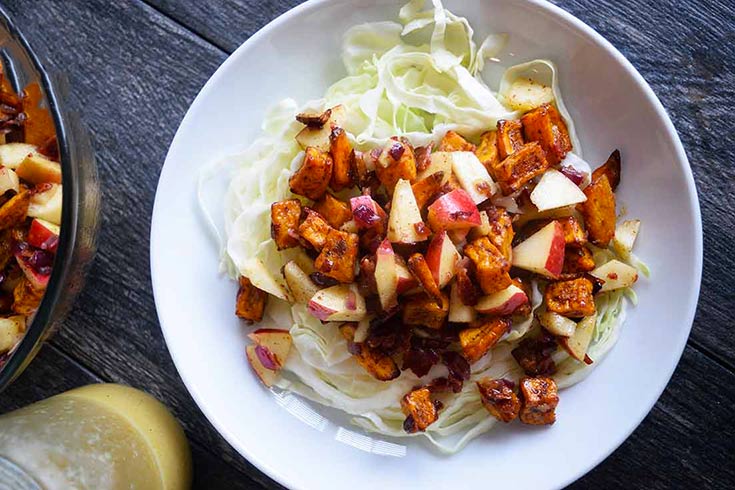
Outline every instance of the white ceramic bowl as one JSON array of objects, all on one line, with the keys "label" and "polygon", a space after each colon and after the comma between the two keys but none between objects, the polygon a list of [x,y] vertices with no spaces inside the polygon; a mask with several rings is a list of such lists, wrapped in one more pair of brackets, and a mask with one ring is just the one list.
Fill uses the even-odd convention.
[{"label": "white ceramic bowl", "polygon": [[415,439],[401,439],[396,446],[365,435],[346,425],[338,414],[315,405],[316,412],[292,396],[275,396],[261,386],[244,360],[245,330],[232,313],[236,284],[218,274],[217,250],[202,221],[195,199],[197,177],[204,164],[255,139],[266,107],[287,96],[302,101],[320,97],[328,86],[343,75],[340,60],[340,38],[348,27],[364,21],[395,19],[402,0],[311,0],[275,20],[243,44],[214,74],[190,108],[173,141],[158,185],[151,234],[152,281],[159,318],[171,355],[190,393],[213,425],[248,460],[283,485],[299,489],[458,488],[485,483],[489,474],[495,487],[556,488],[572,482],[604,459],[635,429],[663,391],[679,359],[690,330],[699,291],[702,257],[701,220],[692,174],[675,129],[649,86],[624,57],[589,27],[553,5],[535,0],[446,0],[446,7],[470,19],[479,37],[491,32],[510,32],[508,64],[545,56],[558,63],[564,100],[574,118],[587,160],[600,164],[613,148],[620,148],[625,159],[619,197],[631,215],[644,221],[636,252],[649,263],[654,276],[637,284],[640,306],[631,309],[620,339],[610,354],[585,381],[562,392],[556,425],[541,429],[515,424],[492,430],[452,457],[440,456]]}]

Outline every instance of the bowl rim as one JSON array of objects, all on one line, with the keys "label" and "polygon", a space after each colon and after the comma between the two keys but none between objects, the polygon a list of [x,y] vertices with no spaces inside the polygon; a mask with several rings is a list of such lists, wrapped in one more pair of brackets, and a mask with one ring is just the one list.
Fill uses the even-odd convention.
[{"label": "bowl rim", "polygon": [[59,151],[59,158],[62,169],[62,183],[64,190],[62,197],[62,211],[59,241],[51,275],[40,304],[23,337],[4,365],[0,366],[0,392],[8,386],[19,376],[35,355],[46,337],[47,330],[53,326],[59,302],[73,266],[73,257],[77,242],[78,206],[79,200],[78,177],[79,173],[73,163],[70,136],[62,113],[60,93],[55,88],[48,73],[44,68],[38,56],[3,7],[0,5],[0,28],[5,28],[13,41],[17,43],[30,62],[38,77],[38,81],[54,123]]},{"label": "bowl rim", "polygon": [[[611,55],[633,79],[655,111],[675,149],[678,163],[682,168],[689,197],[689,207],[694,219],[694,263],[695,277],[690,278],[694,286],[688,299],[689,309],[685,322],[689,327],[682,330],[676,340],[675,361],[668,370],[661,385],[650,391],[652,395],[645,411],[634,417],[607,450],[592,459],[585,469],[564,479],[559,488],[563,488],[585,475],[607,458],[627,439],[649,413],[667,386],[681,358],[691,331],[700,294],[703,262],[703,241],[701,213],[697,191],[691,166],[679,136],[665,108],[648,83],[627,58],[611,43],[591,27],[570,13],[546,0],[520,0],[524,3],[556,18]],[[210,408],[204,397],[193,383],[183,375],[179,366],[185,364],[185,360],[169,348],[169,336],[176,333],[166,329],[161,321],[159,297],[156,293],[158,284],[153,252],[157,247],[157,218],[162,207],[158,191],[163,175],[162,167],[154,203],[151,225],[150,244],[151,274],[152,286],[157,313],[166,345],[183,383],[201,411],[221,436],[241,455],[270,478],[282,485],[294,489],[307,489],[301,482],[283,478],[277,468],[258,460],[254,455]],[[215,71],[195,97],[175,134],[165,160],[164,167],[169,163],[172,151],[179,135],[179,129],[188,123],[196,106],[217,86],[220,78],[224,77],[230,65],[235,63],[257,41],[293,18],[313,12],[338,0],[308,0],[275,18],[242,43]]]}]

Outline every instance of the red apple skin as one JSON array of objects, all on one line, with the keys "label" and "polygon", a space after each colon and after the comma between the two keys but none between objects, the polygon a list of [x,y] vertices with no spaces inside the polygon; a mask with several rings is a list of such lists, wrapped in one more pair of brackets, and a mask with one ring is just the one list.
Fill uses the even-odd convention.
[{"label": "red apple skin", "polygon": [[513,295],[505,302],[497,308],[492,308],[485,310],[478,309],[479,312],[484,314],[504,316],[512,314],[519,307],[528,302],[528,298],[524,292],[520,291]]},{"label": "red apple skin", "polygon": [[370,196],[362,195],[350,199],[351,210],[356,224],[359,229],[377,228],[384,225],[387,220],[387,216],[385,212],[378,203],[373,200]]},{"label": "red apple skin", "polygon": [[268,349],[260,345],[255,345],[255,352],[263,367],[276,371],[280,369],[281,367],[273,353]]},{"label": "red apple skin", "polygon": [[50,276],[36,273],[30,265],[26,263],[26,261],[21,254],[15,254],[16,260],[27,279],[28,279],[35,290],[43,289],[47,286]]},{"label": "red apple skin", "polygon": [[546,270],[555,277],[558,277],[562,272],[564,260],[565,242],[564,233],[562,227],[558,222],[554,222],[555,224],[554,236],[551,243],[545,266]]},{"label": "red apple skin", "polygon": [[395,254],[395,258],[397,267],[398,277],[397,294],[402,294],[418,286],[418,283],[411,273],[409,272],[407,267],[401,256]]},{"label": "red apple skin", "polygon": [[[456,262],[456,250],[448,235],[446,230],[443,230],[436,234],[428,246],[425,258],[428,266],[437,284],[441,283],[440,273],[441,273],[442,262],[448,260],[452,260],[452,271]],[[445,240],[449,240],[451,244],[451,248],[450,251],[454,251],[453,258],[442,257],[442,253]]]},{"label": "red apple skin", "polygon": [[455,189],[434,201],[428,208],[428,218],[429,226],[436,232],[443,230],[449,230],[465,228],[470,228],[481,224],[481,218],[477,207],[468,193],[461,189]]},{"label": "red apple skin", "polygon": [[307,307],[308,311],[316,318],[322,321],[326,321],[335,311],[325,307],[320,304],[310,300]]},{"label": "red apple skin", "polygon": [[266,334],[277,333],[281,334],[285,333],[289,333],[289,331],[284,329],[266,328],[259,328],[254,331],[250,334],[248,335],[251,339],[253,335]]},{"label": "red apple skin", "polygon": [[55,252],[58,245],[58,235],[53,231],[49,229],[38,219],[33,219],[30,226],[27,237],[28,243],[34,247],[44,250]]}]

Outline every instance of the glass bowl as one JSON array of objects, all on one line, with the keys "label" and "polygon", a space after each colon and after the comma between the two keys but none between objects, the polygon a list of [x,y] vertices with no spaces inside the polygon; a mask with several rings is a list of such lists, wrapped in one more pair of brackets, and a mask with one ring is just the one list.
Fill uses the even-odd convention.
[{"label": "glass bowl", "polygon": [[14,350],[5,356],[4,363],[0,368],[0,392],[18,377],[34,358],[42,344],[58,329],[82,287],[86,270],[95,253],[99,218],[100,195],[94,155],[88,136],[77,114],[66,111],[63,106],[63,95],[66,85],[65,78],[58,76],[50,77],[26,40],[2,8],[0,8],[0,57],[6,75],[18,92],[29,84],[35,82],[40,86],[43,96],[41,105],[47,108],[53,119],[57,137],[62,174],[63,195],[60,237],[53,269],[46,291],[37,311],[27,327],[24,337]]}]

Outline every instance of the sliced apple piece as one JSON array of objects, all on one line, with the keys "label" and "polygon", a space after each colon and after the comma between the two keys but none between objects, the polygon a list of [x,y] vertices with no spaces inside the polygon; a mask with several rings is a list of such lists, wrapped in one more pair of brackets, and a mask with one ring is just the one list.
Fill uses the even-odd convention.
[{"label": "sliced apple piece", "polygon": [[299,145],[304,149],[308,147],[315,147],[324,152],[328,152],[331,146],[330,139],[331,132],[334,127],[342,127],[346,116],[346,111],[343,105],[338,105],[332,108],[328,121],[320,127],[315,127],[307,126],[298,133],[295,138]]},{"label": "sliced apple piece", "polygon": [[626,259],[630,256],[640,229],[641,220],[627,220],[617,225],[613,241],[613,247],[618,255]]},{"label": "sliced apple piece", "polygon": [[31,223],[27,236],[28,243],[34,247],[44,250],[55,251],[57,247],[60,231],[60,227],[52,223],[38,218],[34,218]]},{"label": "sliced apple piece", "polygon": [[49,260],[49,263],[40,270],[31,266],[31,259],[23,253],[19,252],[15,254],[15,258],[21,269],[33,288],[36,290],[42,290],[46,288],[50,277],[51,264],[54,256],[46,252],[37,251],[32,254],[44,254],[44,260]]},{"label": "sliced apple piece", "polygon": [[484,211],[480,211],[480,219],[481,221],[479,225],[474,227],[470,229],[469,235],[470,239],[474,239],[489,235],[492,230],[487,212],[483,210]]},{"label": "sliced apple piece", "polygon": [[17,194],[20,190],[19,179],[15,171],[11,169],[3,166],[0,170],[0,195],[4,194],[8,191],[13,191]]},{"label": "sliced apple piece", "polygon": [[379,230],[383,230],[387,221],[387,216],[385,212],[377,202],[373,200],[371,196],[361,195],[350,199],[350,203],[353,219],[359,229],[368,229],[373,228]]},{"label": "sliced apple piece", "polygon": [[443,177],[441,183],[443,185],[447,183],[452,175],[452,162],[451,153],[447,152],[433,152],[430,157],[430,163],[424,170],[418,173],[416,181],[420,181],[438,172],[443,172]]},{"label": "sliced apple piece", "polygon": [[565,240],[563,228],[557,221],[552,221],[512,249],[512,265],[550,278],[557,278],[562,271],[564,258]]},{"label": "sliced apple piece", "polygon": [[581,191],[579,187],[562,173],[554,169],[548,169],[542,176],[539,182],[531,193],[530,199],[540,212],[569,206],[583,202],[587,200],[586,195]]},{"label": "sliced apple piece", "polygon": [[58,184],[47,184],[46,189],[39,192],[35,192],[31,198],[30,204],[27,213],[29,217],[40,218],[60,226],[62,207],[62,201],[63,195],[62,186]]},{"label": "sliced apple piece", "polygon": [[583,318],[577,325],[574,334],[569,337],[562,337],[558,339],[560,344],[574,359],[592,365],[593,361],[587,354],[596,325],[597,319],[597,314]]},{"label": "sliced apple piece", "polygon": [[496,315],[503,316],[512,314],[518,308],[528,302],[528,298],[525,292],[514,283],[506,288],[495,293],[481,297],[475,307],[477,311],[483,314]]},{"label": "sliced apple piece", "polygon": [[389,240],[385,238],[376,251],[376,256],[375,279],[379,298],[382,308],[387,311],[397,305],[398,276],[395,254]]},{"label": "sliced apple piece", "polygon": [[4,354],[14,348],[21,339],[25,330],[25,317],[21,315],[18,315],[7,318],[0,318],[0,354]]},{"label": "sliced apple piece", "polygon": [[60,184],[62,180],[61,169],[60,164],[47,158],[38,152],[34,152],[26,156],[26,157],[17,168],[16,172],[19,178],[34,184],[51,183]]},{"label": "sliced apple piece", "polygon": [[418,287],[418,282],[410,272],[403,258],[399,255],[395,255],[396,267],[396,271],[398,279],[397,292],[399,295]]},{"label": "sliced apple piece", "polygon": [[247,336],[256,344],[256,353],[264,366],[270,369],[277,370],[284,366],[292,345],[292,338],[288,330],[263,328],[255,330]]},{"label": "sliced apple piece", "polygon": [[16,169],[27,156],[35,152],[37,148],[35,145],[23,143],[7,143],[0,146],[0,165],[1,165],[10,169]]},{"label": "sliced apple piece", "polygon": [[604,281],[604,283],[598,292],[603,292],[632,286],[638,280],[638,271],[633,267],[617,260],[612,260],[590,272],[591,275]]},{"label": "sliced apple piece", "polygon": [[388,224],[387,238],[394,243],[410,244],[423,241],[428,238],[429,232],[422,219],[421,214],[412,191],[411,184],[406,179],[400,179],[397,183],[394,190]]},{"label": "sliced apple piece", "polygon": [[471,306],[466,305],[463,303],[459,294],[459,288],[456,282],[453,282],[450,291],[449,314],[449,322],[458,323],[472,323],[477,318],[477,311]]},{"label": "sliced apple piece", "polygon": [[544,328],[554,335],[562,337],[571,337],[575,332],[577,325],[575,322],[561,315],[550,311],[544,311],[538,315],[539,321]]},{"label": "sliced apple piece", "polygon": [[312,297],[308,304],[308,309],[311,314],[319,320],[331,322],[336,321],[354,322],[359,321],[366,316],[366,307],[364,297],[359,293],[356,283],[350,284],[340,284],[320,290]]},{"label": "sliced apple piece", "polygon": [[248,345],[246,348],[246,353],[249,364],[260,380],[266,387],[270,387],[274,385],[278,378],[278,372],[275,370],[267,368],[262,362],[257,351],[257,346],[253,345]]},{"label": "sliced apple piece", "polygon": [[481,220],[479,212],[476,205],[469,194],[465,191],[461,189],[456,189],[443,195],[434,201],[428,208],[428,222],[433,231],[438,232],[442,230],[467,229],[481,224]]},{"label": "sliced apple piece", "polygon": [[285,264],[283,268],[283,275],[294,301],[300,303],[307,304],[315,294],[319,291],[319,287],[314,283],[306,272],[293,260]]},{"label": "sliced apple piece", "polygon": [[428,265],[437,284],[440,289],[447,285],[455,275],[455,268],[461,257],[445,230],[443,230],[435,235],[428,247],[425,257]]},{"label": "sliced apple piece", "polygon": [[460,183],[461,187],[470,195],[474,203],[478,204],[488,199],[499,191],[499,187],[492,179],[487,170],[474,153],[470,152],[450,152],[452,163],[452,170]]}]

